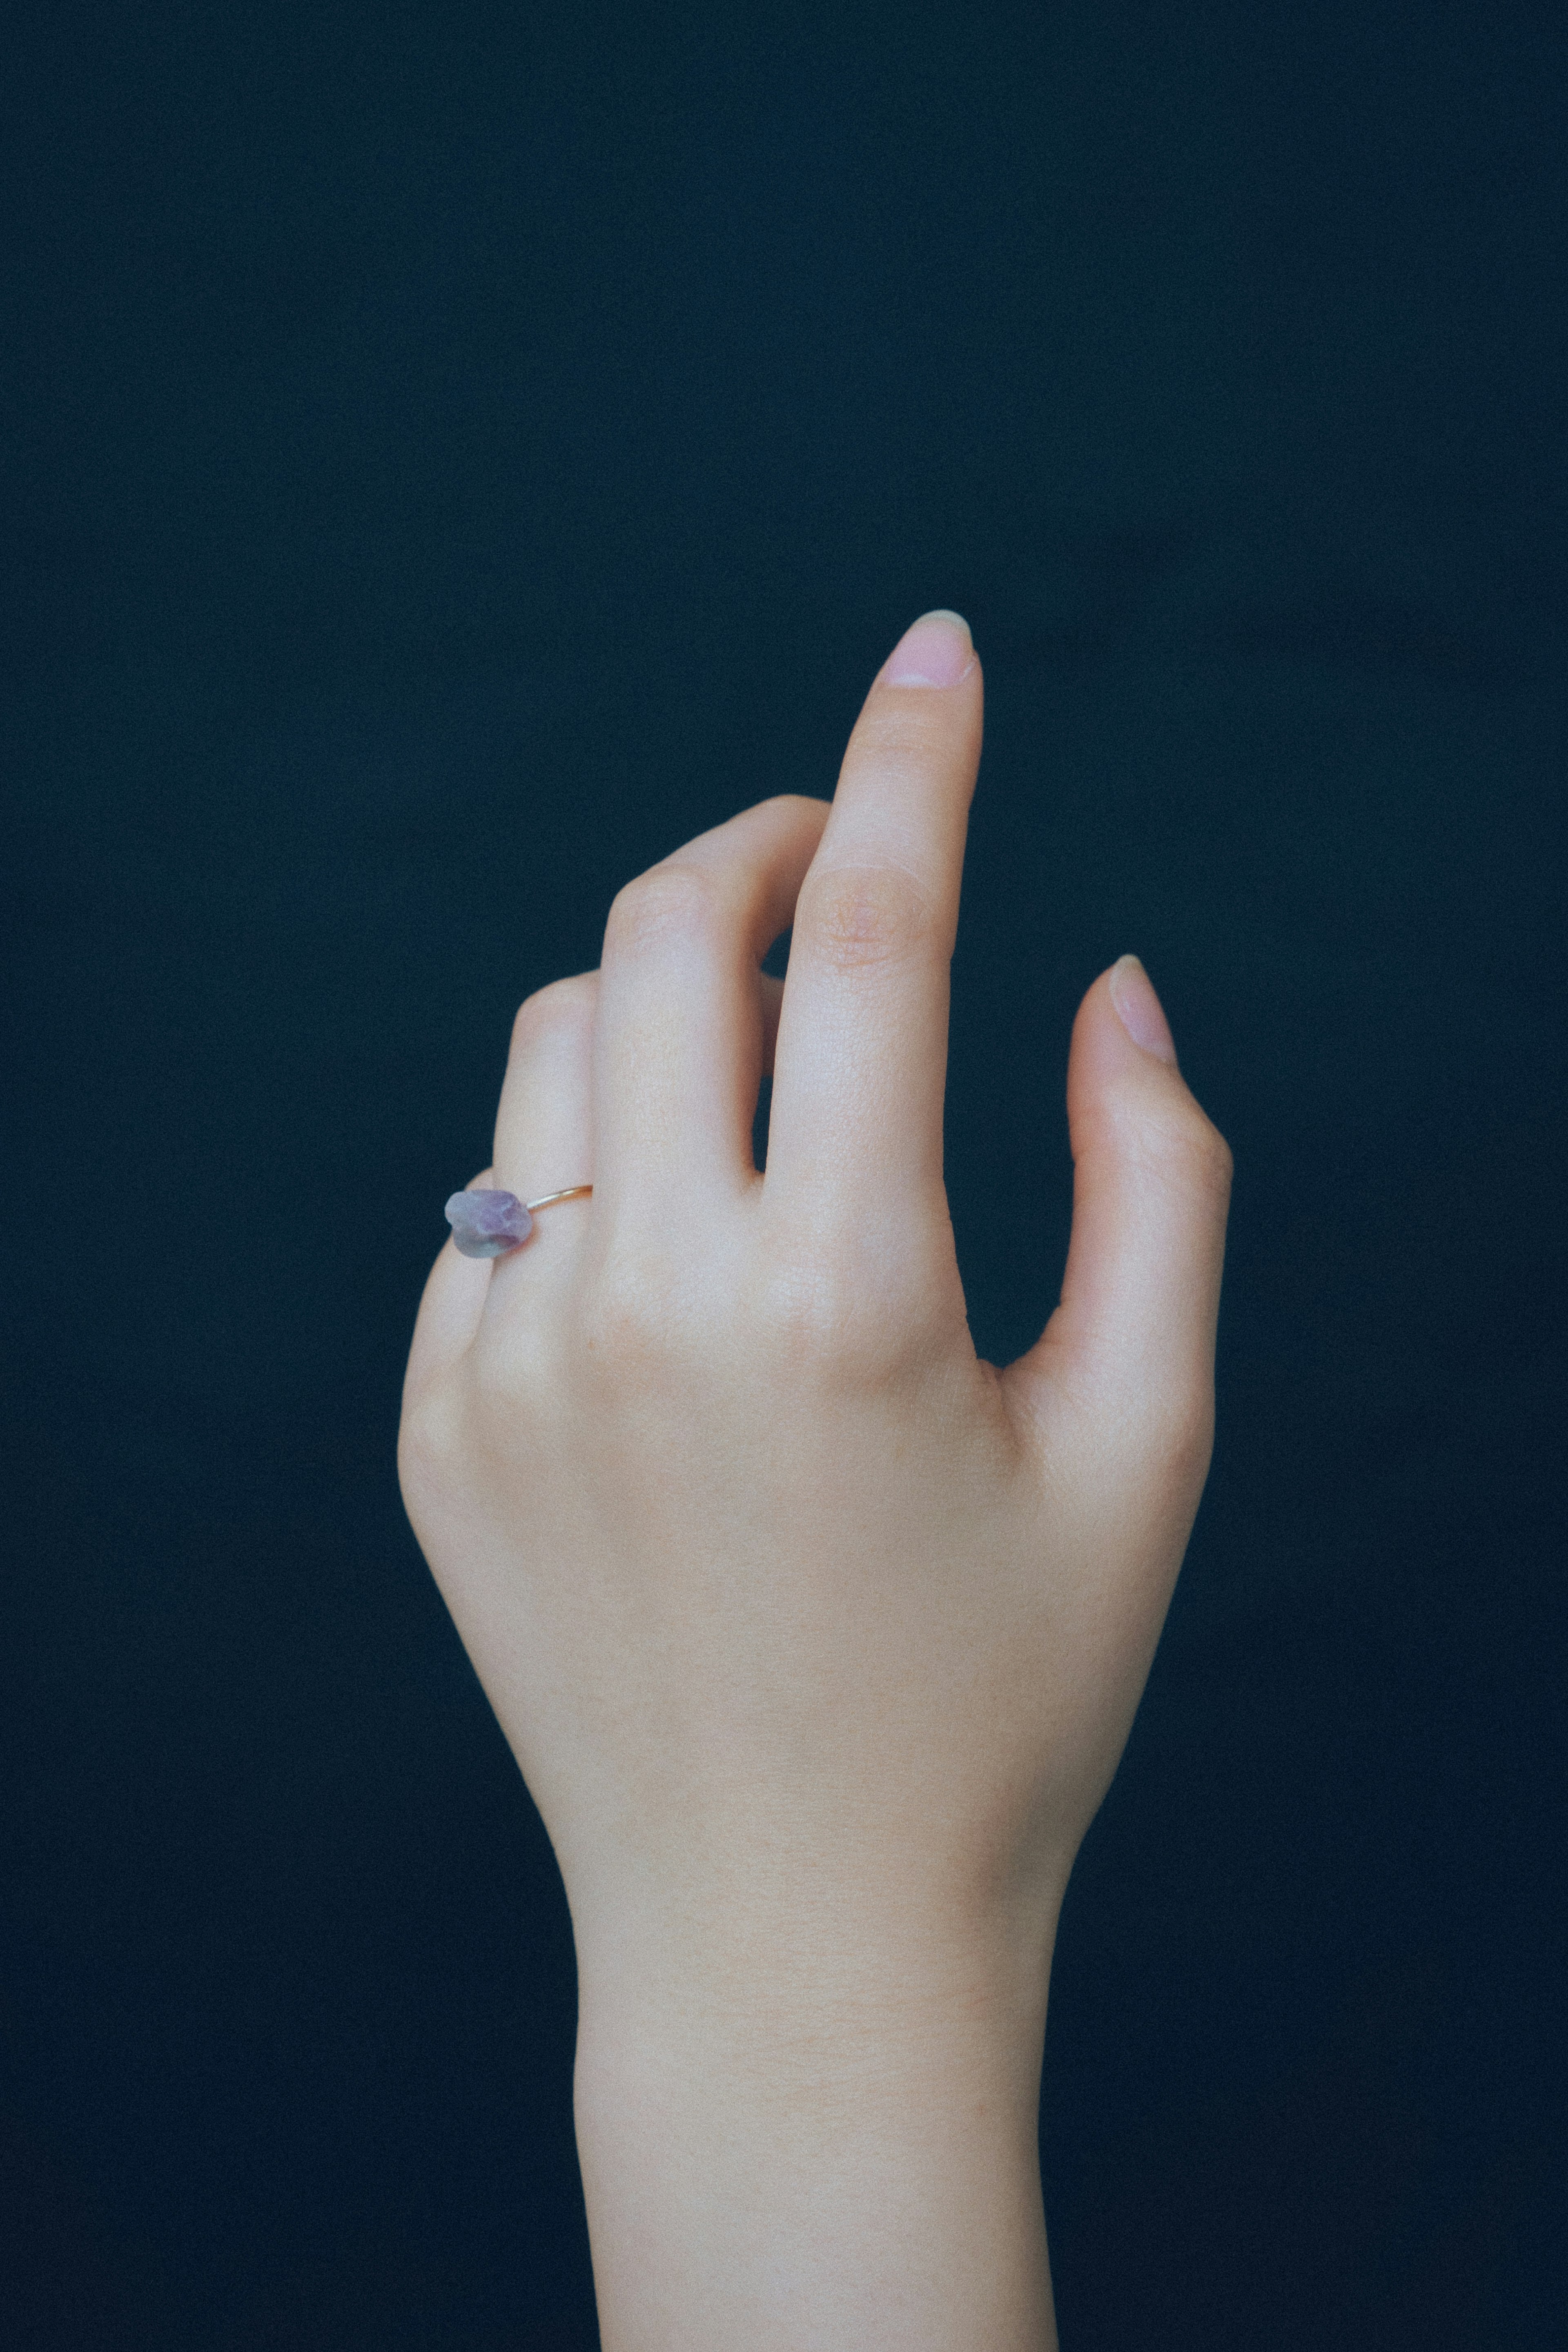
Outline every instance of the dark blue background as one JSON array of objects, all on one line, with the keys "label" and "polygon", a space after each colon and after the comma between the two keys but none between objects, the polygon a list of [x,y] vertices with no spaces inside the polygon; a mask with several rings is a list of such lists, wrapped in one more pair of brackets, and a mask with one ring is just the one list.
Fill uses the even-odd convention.
[{"label": "dark blue background", "polygon": [[1562,1977],[1564,677],[1565,39],[1559,10],[1437,0],[1030,6],[162,5],[37,10],[10,35],[3,131],[5,879],[5,1612],[0,1721],[0,2341],[42,2352],[567,2352],[597,2340],[570,2123],[572,1946],[552,1855],[402,1520],[392,1454],[406,1338],[448,1193],[485,1164],[511,1010],[548,978],[591,966],[613,888],[695,831],[780,788],[828,792],[853,710],[903,625],[934,603],[967,611],[988,667],[988,727],[955,977],[949,1181],[978,1345],[1010,1356],[1054,1303],[1067,1223],[1064,1049],[1078,996],[1118,952],[1141,952],[1238,1165],[1214,1474],[1132,1746],[1073,1878],[1056,1958],[1042,2116],[1047,2197],[1064,2352],[1476,2352],[1560,2344],[1568,2292]]}]

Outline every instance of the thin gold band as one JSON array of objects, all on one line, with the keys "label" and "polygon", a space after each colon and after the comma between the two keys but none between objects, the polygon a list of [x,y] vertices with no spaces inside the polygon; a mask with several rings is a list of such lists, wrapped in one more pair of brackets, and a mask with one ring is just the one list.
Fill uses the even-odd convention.
[{"label": "thin gold band", "polygon": [[530,1213],[553,1203],[581,1195],[591,1194],[593,1188],[591,1184],[580,1184],[560,1190],[536,1200],[526,1202],[524,1205]]}]

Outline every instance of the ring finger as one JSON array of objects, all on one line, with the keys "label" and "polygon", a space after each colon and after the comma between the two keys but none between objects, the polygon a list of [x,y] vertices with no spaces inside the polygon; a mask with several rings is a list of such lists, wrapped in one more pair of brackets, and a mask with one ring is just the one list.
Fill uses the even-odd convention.
[{"label": "ring finger", "polygon": [[[594,1183],[593,1042],[600,982],[596,971],[557,982],[526,1001],[515,1019],[507,1070],[497,1108],[493,1167],[486,1181],[526,1202],[574,1185]],[[587,1197],[543,1209],[526,1246],[491,1261],[491,1297],[505,1300],[521,1265],[530,1266],[529,1291],[564,1289],[585,1241],[593,1202]],[[759,971],[755,975],[764,1074],[771,1074],[783,982]]]},{"label": "ring finger", "polygon": [[768,1010],[758,966],[768,947],[791,919],[799,887],[827,822],[827,804],[794,795],[759,803],[693,842],[622,890],[607,924],[594,1044],[594,1107],[598,1200],[615,1234],[657,1234],[662,1246],[674,1233],[704,1228],[754,1183],[751,1126],[768,1046]]}]

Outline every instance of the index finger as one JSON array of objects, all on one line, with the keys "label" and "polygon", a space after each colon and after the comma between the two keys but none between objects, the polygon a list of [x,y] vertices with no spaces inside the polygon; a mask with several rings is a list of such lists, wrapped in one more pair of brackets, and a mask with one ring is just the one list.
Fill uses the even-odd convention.
[{"label": "index finger", "polygon": [[871,1205],[895,1217],[944,1206],[942,1142],[949,988],[967,816],[979,761],[983,682],[966,622],[944,610],[925,615],[909,629],[875,679],[851,737],[827,826],[798,896],[776,1054],[765,1188],[771,1194],[813,1194],[813,1222],[864,1222]]}]

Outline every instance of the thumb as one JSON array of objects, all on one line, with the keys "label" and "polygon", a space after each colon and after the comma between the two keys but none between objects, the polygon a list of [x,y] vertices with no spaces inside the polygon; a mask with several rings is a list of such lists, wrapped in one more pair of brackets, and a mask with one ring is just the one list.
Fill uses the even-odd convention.
[{"label": "thumb", "polygon": [[1079,1009],[1073,1030],[1066,1087],[1074,1172],[1073,1218],[1061,1301],[1037,1346],[1010,1368],[1007,1378],[1037,1419],[1047,1402],[1042,1386],[1060,1387],[1107,1412],[1121,1435],[1187,1463],[1196,1477],[1193,1507],[1207,1471],[1212,1438],[1214,1349],[1231,1173],[1230,1151],[1180,1076],[1168,1024],[1138,958],[1127,954],[1094,982]]}]

